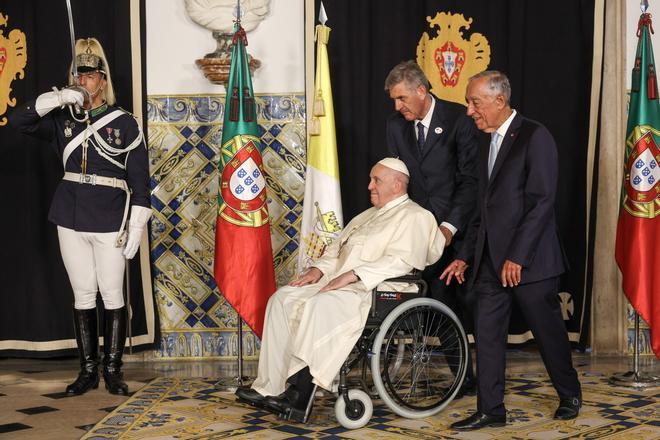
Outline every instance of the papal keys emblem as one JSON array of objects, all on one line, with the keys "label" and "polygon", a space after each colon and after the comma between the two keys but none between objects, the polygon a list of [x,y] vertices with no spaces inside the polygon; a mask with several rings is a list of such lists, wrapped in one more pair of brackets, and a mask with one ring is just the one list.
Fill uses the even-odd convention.
[{"label": "papal keys emblem", "polygon": [[655,138],[660,137],[660,132],[652,127],[648,126],[639,126],[634,128],[627,140],[627,148],[631,148],[625,167],[625,176],[624,209],[635,217],[654,218],[660,211],[660,149]]},{"label": "papal keys emblem", "polygon": [[232,157],[224,166],[221,177],[220,186],[221,203],[219,205],[219,215],[229,222],[240,225],[259,227],[268,221],[266,189],[266,181],[259,149],[256,143],[259,139],[248,135],[233,137],[223,148],[223,153],[229,153]]},{"label": "papal keys emblem", "polygon": [[432,29],[435,25],[439,29],[435,37],[431,39],[428,33],[424,32],[417,45],[417,62],[429,80],[431,87],[431,92],[443,99],[459,103],[465,104],[465,92],[468,79],[473,75],[486,69],[490,61],[490,47],[486,38],[481,33],[473,33],[468,40],[463,38],[462,28],[469,29],[472,19],[466,20],[462,14],[455,14],[440,12],[434,17],[428,16],[426,19]]}]

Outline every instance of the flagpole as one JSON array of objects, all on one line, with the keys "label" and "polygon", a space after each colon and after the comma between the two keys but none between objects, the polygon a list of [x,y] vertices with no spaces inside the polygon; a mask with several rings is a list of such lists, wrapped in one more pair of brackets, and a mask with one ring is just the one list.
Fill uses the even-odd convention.
[{"label": "flagpole", "polygon": [[[235,309],[237,316],[237,374],[232,378],[223,378],[216,382],[215,387],[217,390],[224,391],[234,391],[239,387],[247,383],[251,383],[254,379],[254,377],[243,376],[243,325],[244,321],[239,312]],[[240,0],[237,0],[236,13],[236,22],[240,28],[241,14],[242,16],[241,9]],[[230,92],[226,86],[226,88],[227,104],[229,101]],[[247,74],[249,77],[249,64],[244,67],[247,69]],[[232,60],[232,64],[236,61]]]},{"label": "flagpole", "polygon": [[243,385],[244,379],[248,379],[243,377],[243,320],[239,315],[238,324],[238,328],[237,332],[238,336],[238,342],[237,346],[238,350],[237,357],[238,355],[238,366],[237,383],[239,386]]},{"label": "flagpole", "polygon": [[214,387],[219,391],[228,391],[233,392],[239,387],[252,382],[255,378],[252,376],[246,376],[242,373],[244,368],[243,361],[243,320],[237,312],[238,321],[237,322],[237,374],[229,378],[222,378],[215,383]]},{"label": "flagpole", "polygon": [[[650,344],[656,355],[660,354],[657,346],[658,324],[656,312],[648,304],[655,294],[656,276],[660,267],[652,248],[638,238],[654,234],[658,225],[652,207],[657,196],[653,191],[655,182],[652,174],[647,178],[637,163],[645,164],[643,159],[647,153],[653,158],[653,154],[647,144],[657,148],[654,126],[660,124],[660,109],[651,35],[653,31],[650,14],[648,12],[648,0],[641,0],[640,5],[641,13],[637,30],[638,43],[632,75],[626,146],[624,158],[624,177],[615,248],[615,257],[623,277],[623,290],[634,311],[633,360],[633,371],[614,374],[610,379],[610,383],[614,385],[639,389],[654,387],[660,385],[660,378],[640,372],[640,312],[649,325]],[[651,215],[640,215],[636,205],[651,206]],[[647,199],[645,186],[639,187],[640,183],[649,184],[652,197]],[[640,260],[637,256],[645,257],[647,270],[640,269]],[[638,158],[634,165],[630,158]]]},{"label": "flagpole", "polygon": [[633,360],[633,370],[623,373],[615,373],[609,380],[610,384],[617,386],[639,389],[643,389],[656,387],[660,385],[660,377],[651,375],[646,373],[640,373],[639,368],[640,359],[639,346],[640,320],[639,314],[635,310],[634,315],[634,336],[633,341],[634,345]]}]

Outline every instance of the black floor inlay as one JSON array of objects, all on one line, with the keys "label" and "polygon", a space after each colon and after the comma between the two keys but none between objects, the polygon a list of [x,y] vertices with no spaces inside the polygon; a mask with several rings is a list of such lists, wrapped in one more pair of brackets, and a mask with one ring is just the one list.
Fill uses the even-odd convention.
[{"label": "black floor inlay", "polygon": [[8,433],[21,430],[27,429],[31,429],[33,427],[20,423],[10,423],[8,424],[4,424],[0,425],[0,433]]},{"label": "black floor inlay", "polygon": [[46,397],[54,399],[59,399],[64,398],[71,397],[70,395],[65,392],[58,392],[56,393],[52,393],[41,395],[44,397]]},{"label": "black floor inlay", "polygon": [[95,425],[93,424],[89,424],[87,425],[75,426],[75,428],[83,430],[83,431],[87,432],[92,429]]},{"label": "black floor inlay", "polygon": [[36,406],[38,407],[33,407],[21,409],[17,409],[16,411],[29,415],[39,414],[44,413],[56,411],[59,411],[59,409],[47,406]]}]

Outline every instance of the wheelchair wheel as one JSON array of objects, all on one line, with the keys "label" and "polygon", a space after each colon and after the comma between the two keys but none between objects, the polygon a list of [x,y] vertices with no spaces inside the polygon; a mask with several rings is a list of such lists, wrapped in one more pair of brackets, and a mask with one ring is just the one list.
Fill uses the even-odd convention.
[{"label": "wheelchair wheel", "polygon": [[375,387],[381,398],[392,411],[401,416],[409,418],[423,418],[436,414],[449,404],[459,390],[466,373],[468,350],[467,337],[456,315],[443,303],[430,298],[417,298],[405,302],[393,309],[383,322],[372,346],[371,368]]},{"label": "wheelchair wheel", "polygon": [[364,391],[356,389],[348,390],[349,404],[348,406],[343,396],[339,395],[335,403],[335,416],[342,427],[349,429],[357,429],[366,425],[371,418],[373,411],[373,405],[370,397]]}]

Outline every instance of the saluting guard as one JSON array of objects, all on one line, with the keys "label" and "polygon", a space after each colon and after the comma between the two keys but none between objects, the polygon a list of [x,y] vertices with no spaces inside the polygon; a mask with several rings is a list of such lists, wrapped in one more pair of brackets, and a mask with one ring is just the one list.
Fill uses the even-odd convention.
[{"label": "saluting guard", "polygon": [[51,142],[62,161],[65,173],[55,192],[48,218],[57,225],[61,253],[74,293],[74,314],[75,330],[81,363],[81,370],[76,380],[65,389],[68,394],[77,395],[99,386],[99,364],[96,301],[97,292],[101,293],[105,311],[103,373],[106,389],[113,394],[128,394],[128,389],[121,372],[122,358],[126,337],[127,312],[123,294],[123,283],[126,260],[133,258],[138,249],[145,226],[150,217],[148,156],[141,129],[133,115],[115,106],[115,97],[110,71],[103,48],[95,38],[77,39],[68,87],[44,93],[15,110],[10,121],[22,132]]}]

